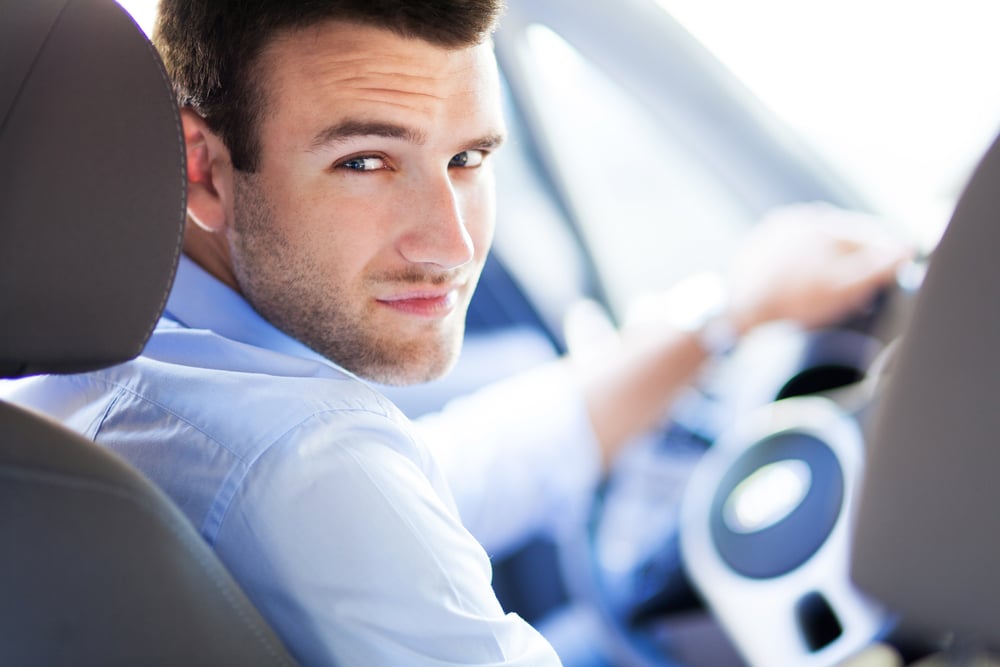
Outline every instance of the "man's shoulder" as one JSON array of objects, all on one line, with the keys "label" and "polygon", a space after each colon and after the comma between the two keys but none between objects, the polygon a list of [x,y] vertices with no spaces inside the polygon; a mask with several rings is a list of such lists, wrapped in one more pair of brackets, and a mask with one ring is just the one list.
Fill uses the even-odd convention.
[{"label": "man's shoulder", "polygon": [[[242,363],[233,355],[203,366],[144,355],[132,361],[103,370],[75,375],[38,377],[0,384],[0,392],[5,399],[45,413],[116,452],[159,484],[209,537],[219,516],[224,514],[229,498],[262,467],[284,475],[303,475],[313,467],[349,475],[351,470],[418,471],[439,485],[439,476],[427,450],[416,435],[410,422],[391,402],[358,378],[330,367],[321,368],[289,358],[281,362],[264,357],[264,363]],[[349,479],[367,479],[363,473]]]},{"label": "man's shoulder", "polygon": [[362,380],[330,364],[244,345],[202,332],[178,329],[157,332],[144,354],[133,361],[91,373],[33,378],[5,388],[9,399],[48,414],[92,438],[112,440],[116,431],[180,439],[192,436],[216,443],[241,459],[250,460],[293,429],[325,428],[331,440],[338,436],[331,420],[347,428],[352,421],[377,422],[381,431],[411,440],[411,424],[391,402]]},{"label": "man's shoulder", "polygon": [[247,358],[231,352],[225,359],[217,357],[202,365],[190,358],[181,363],[147,354],[128,364],[103,372],[97,379],[129,395],[123,398],[122,412],[128,403],[140,402],[183,420],[219,441],[233,444],[256,442],[262,447],[280,438],[285,432],[313,422],[321,415],[341,414],[354,416],[371,415],[383,423],[387,429],[410,430],[409,422],[390,401],[363,381],[333,367],[280,354],[256,351]]}]

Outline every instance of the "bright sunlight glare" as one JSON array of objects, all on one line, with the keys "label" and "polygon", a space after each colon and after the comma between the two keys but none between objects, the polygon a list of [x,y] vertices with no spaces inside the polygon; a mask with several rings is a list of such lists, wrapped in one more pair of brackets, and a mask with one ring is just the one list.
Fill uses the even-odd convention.
[{"label": "bright sunlight glare", "polygon": [[772,109],[865,192],[882,212],[906,222],[926,246],[937,238],[966,179],[1000,127],[1000,86],[995,84],[1000,45],[994,31],[1000,20],[1000,3],[965,0],[930,2],[906,0],[841,0],[833,2],[790,0],[657,0]]},{"label": "bright sunlight glare", "polygon": [[127,11],[148,36],[151,34],[156,12],[157,0],[117,0],[119,4]]}]

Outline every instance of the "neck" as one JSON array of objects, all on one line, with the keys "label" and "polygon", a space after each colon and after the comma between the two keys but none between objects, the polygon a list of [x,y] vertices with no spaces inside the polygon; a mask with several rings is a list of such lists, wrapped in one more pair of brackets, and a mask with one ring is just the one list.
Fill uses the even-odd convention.
[{"label": "neck", "polygon": [[239,293],[242,293],[232,268],[232,260],[224,234],[207,232],[189,218],[185,228],[183,248],[185,254],[204,269],[219,280]]}]

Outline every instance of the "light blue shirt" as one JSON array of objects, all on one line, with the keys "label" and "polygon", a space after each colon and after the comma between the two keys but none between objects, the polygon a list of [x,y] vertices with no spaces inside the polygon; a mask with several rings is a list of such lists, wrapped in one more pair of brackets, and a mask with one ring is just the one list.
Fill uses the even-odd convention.
[{"label": "light blue shirt", "polygon": [[463,526],[441,469],[410,423],[393,404],[366,383],[269,325],[241,297],[183,257],[166,312],[140,359],[106,370],[73,376],[48,376],[7,383],[0,390],[7,398],[49,414],[119,453],[163,488],[194,523],[301,662],[310,665],[404,665],[558,665],[558,658],[544,639],[517,615],[504,614],[491,589],[491,563],[481,546]]}]

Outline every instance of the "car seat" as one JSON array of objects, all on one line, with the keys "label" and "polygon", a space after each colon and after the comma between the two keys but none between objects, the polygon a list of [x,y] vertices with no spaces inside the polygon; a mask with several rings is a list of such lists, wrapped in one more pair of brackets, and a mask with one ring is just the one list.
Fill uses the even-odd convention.
[{"label": "car seat", "polygon": [[[185,214],[186,177],[179,116],[163,66],[146,37],[113,0],[0,0],[0,378],[94,370],[138,356],[163,308],[179,255]],[[7,665],[294,665],[284,646],[182,514],[140,474],[112,454],[42,416],[0,401],[0,600],[0,663]]]},{"label": "car seat", "polygon": [[944,643],[971,654],[981,650],[1000,656],[1000,528],[998,472],[1000,468],[1000,350],[1000,273],[996,257],[1000,234],[1000,138],[995,139],[964,189],[946,230],[931,259],[909,325],[890,364],[871,430],[851,555],[852,575],[858,586],[896,612],[913,631],[949,639]]}]

